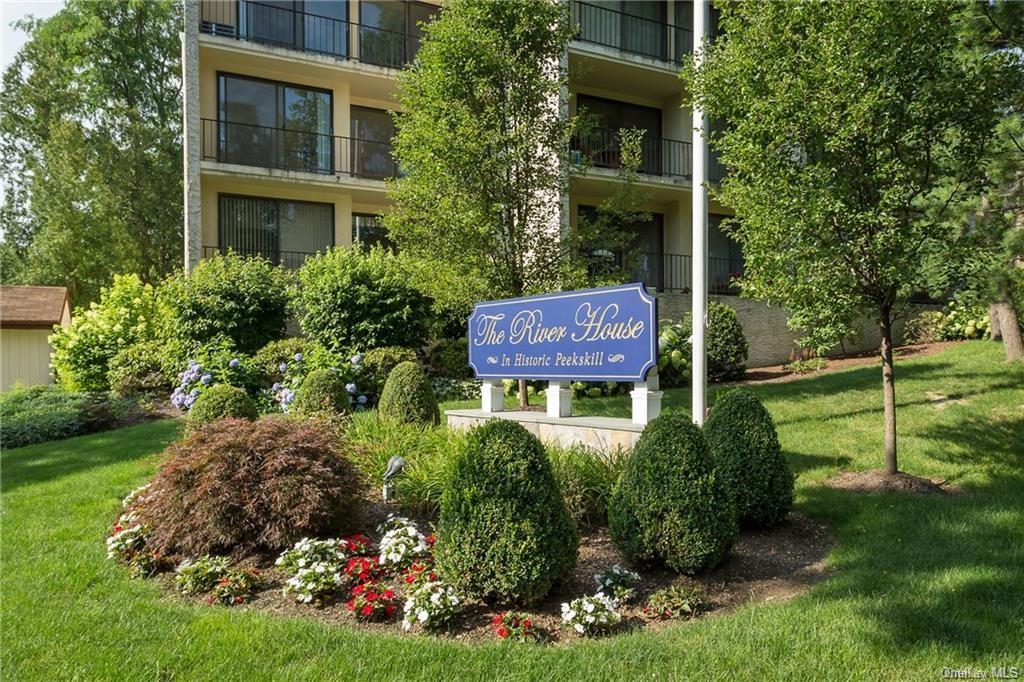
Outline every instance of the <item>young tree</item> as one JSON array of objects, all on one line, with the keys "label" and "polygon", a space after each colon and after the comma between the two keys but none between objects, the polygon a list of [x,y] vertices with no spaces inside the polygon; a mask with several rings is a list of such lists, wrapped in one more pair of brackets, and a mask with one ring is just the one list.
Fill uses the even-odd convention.
[{"label": "young tree", "polygon": [[[561,205],[568,188],[569,144],[577,123],[564,109],[568,82],[565,55],[573,30],[563,4],[546,0],[451,0],[436,21],[425,27],[425,39],[414,63],[398,77],[400,112],[396,116],[395,154],[403,173],[389,188],[395,208],[385,216],[385,225],[405,258],[413,260],[412,274],[443,310],[465,314],[474,299],[510,297],[556,289],[588,272],[582,262],[592,250],[609,250],[622,235],[613,220],[594,220],[570,232]],[[609,212],[624,213],[620,197],[606,207]],[[520,403],[525,402],[525,384],[520,385]]]},{"label": "young tree", "polygon": [[28,19],[18,24],[30,37],[3,75],[4,98],[0,98],[0,170],[4,185],[3,240],[0,251],[4,282],[67,285],[76,304],[92,300],[115,272],[137,272],[147,281],[155,281],[179,263],[182,237],[179,8],[174,0],[129,0],[122,2],[69,1],[59,13],[45,20]]},{"label": "young tree", "polygon": [[959,33],[964,5],[951,2],[897,3],[866,1],[838,3],[738,3],[725,6],[722,16],[723,33],[709,51],[700,72],[688,68],[683,76],[710,115],[729,120],[731,125],[712,140],[731,173],[721,186],[721,199],[743,219],[730,227],[744,249],[746,268],[743,293],[785,306],[795,329],[823,319],[827,324],[806,329],[814,346],[829,346],[863,314],[873,314],[879,326],[883,385],[885,470],[897,473],[896,407],[892,323],[911,293],[920,290],[926,278],[923,263],[954,235],[936,213],[924,210],[943,179],[954,178],[947,202],[979,193],[984,181],[983,163],[996,118],[995,74],[1006,65],[999,56],[964,52]]}]

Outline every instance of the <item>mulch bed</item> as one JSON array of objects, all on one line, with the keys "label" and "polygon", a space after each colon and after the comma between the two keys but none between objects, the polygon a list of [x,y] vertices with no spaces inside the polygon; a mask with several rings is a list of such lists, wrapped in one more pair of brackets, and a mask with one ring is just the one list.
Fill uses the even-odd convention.
[{"label": "mulch bed", "polygon": [[[656,590],[674,584],[700,587],[710,603],[712,609],[702,617],[715,617],[746,604],[789,600],[828,576],[823,560],[834,544],[825,527],[792,512],[779,527],[759,531],[743,531],[725,561],[713,571],[694,577],[681,576],[666,569],[638,569],[642,579],[634,599],[619,609],[623,619],[613,634],[644,628],[663,628],[671,622],[651,622],[642,617],[642,608],[650,594]],[[547,641],[553,644],[566,644],[581,639],[561,625],[561,603],[596,592],[593,576],[615,564],[627,565],[604,528],[592,528],[582,533],[577,567],[568,582],[555,588],[542,603],[526,608],[513,609],[528,614]],[[249,603],[235,608],[259,610],[286,617],[303,617],[371,632],[403,634],[400,623],[401,609],[392,620],[381,622],[362,622],[355,619],[341,598],[322,606],[297,603],[281,592],[288,575],[272,567],[272,560],[251,558],[240,563],[259,566],[264,572],[265,586]],[[498,641],[491,628],[491,618],[503,609],[471,601],[449,626],[432,636],[467,642]],[[158,578],[170,598],[200,603],[203,597],[183,597],[174,590],[173,572]],[[375,505],[368,510],[367,521],[386,516],[387,506]],[[429,527],[427,518],[415,519],[423,530]],[[397,579],[390,586],[399,588]]]},{"label": "mulch bed", "polygon": [[844,472],[826,481],[827,485],[835,489],[846,490],[859,493],[885,493],[890,492],[945,495],[953,493],[958,490],[943,480],[934,481],[930,479],[901,472],[890,474],[883,470],[878,469],[856,472]]}]

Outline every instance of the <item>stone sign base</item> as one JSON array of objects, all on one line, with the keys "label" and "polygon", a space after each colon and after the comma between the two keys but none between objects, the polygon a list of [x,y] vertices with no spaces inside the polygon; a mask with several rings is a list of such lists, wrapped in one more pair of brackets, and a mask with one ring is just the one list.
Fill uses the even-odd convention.
[{"label": "stone sign base", "polygon": [[448,423],[452,428],[467,429],[493,419],[505,419],[518,422],[545,443],[554,443],[564,447],[580,444],[605,452],[612,452],[618,449],[632,449],[644,428],[642,424],[633,423],[630,419],[586,416],[549,417],[544,412],[526,411],[513,411],[491,412],[481,410],[460,409],[445,411]]}]

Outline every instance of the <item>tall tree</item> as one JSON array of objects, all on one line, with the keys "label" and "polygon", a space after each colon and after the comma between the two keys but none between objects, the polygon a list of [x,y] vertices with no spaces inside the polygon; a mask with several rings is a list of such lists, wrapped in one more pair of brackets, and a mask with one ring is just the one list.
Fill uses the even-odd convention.
[{"label": "tall tree", "polygon": [[[403,173],[389,188],[395,207],[384,217],[388,231],[403,253],[417,264],[412,272],[443,309],[462,314],[473,301],[485,297],[506,297],[556,289],[568,282],[578,283],[589,253],[619,249],[622,235],[615,220],[591,220],[570,231],[561,203],[568,189],[569,145],[578,121],[566,112],[568,77],[564,56],[574,31],[563,4],[547,0],[451,0],[436,21],[425,27],[425,39],[414,63],[400,75],[395,153]],[[605,205],[606,212],[627,216],[633,210],[619,194]],[[629,133],[624,135],[625,147],[639,148]],[[525,385],[520,386],[520,402],[525,401]]]},{"label": "tall tree", "polygon": [[119,2],[70,1],[59,13],[45,20],[27,19],[17,24],[30,37],[3,75],[4,96],[0,101],[0,168],[5,195],[0,265],[4,282],[67,285],[76,304],[93,299],[115,272],[137,272],[147,281],[154,281],[180,263],[182,238],[179,8],[173,0],[126,0]]},{"label": "tall tree", "polygon": [[927,278],[926,257],[956,238],[939,212],[925,210],[945,179],[952,178],[946,204],[979,193],[985,182],[983,163],[997,118],[998,93],[993,88],[1005,63],[999,56],[962,50],[963,5],[952,2],[888,2],[869,0],[841,3],[729,3],[722,12],[723,33],[709,51],[701,70],[685,70],[690,89],[711,115],[731,121],[712,141],[731,173],[721,186],[721,199],[743,219],[729,228],[745,250],[746,268],[743,293],[785,306],[796,329],[825,319],[829,323],[806,330],[815,346],[829,346],[862,315],[871,314],[878,323],[883,386],[885,470],[898,472],[893,322],[911,293],[921,289]]}]

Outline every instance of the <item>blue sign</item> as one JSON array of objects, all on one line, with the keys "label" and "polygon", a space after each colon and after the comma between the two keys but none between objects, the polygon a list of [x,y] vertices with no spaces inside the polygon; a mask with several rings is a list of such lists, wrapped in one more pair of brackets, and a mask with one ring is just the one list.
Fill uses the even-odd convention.
[{"label": "blue sign", "polygon": [[599,380],[642,381],[657,362],[657,328],[656,299],[639,283],[617,286],[556,293],[529,297],[477,303],[468,323],[469,363],[479,379]]}]

